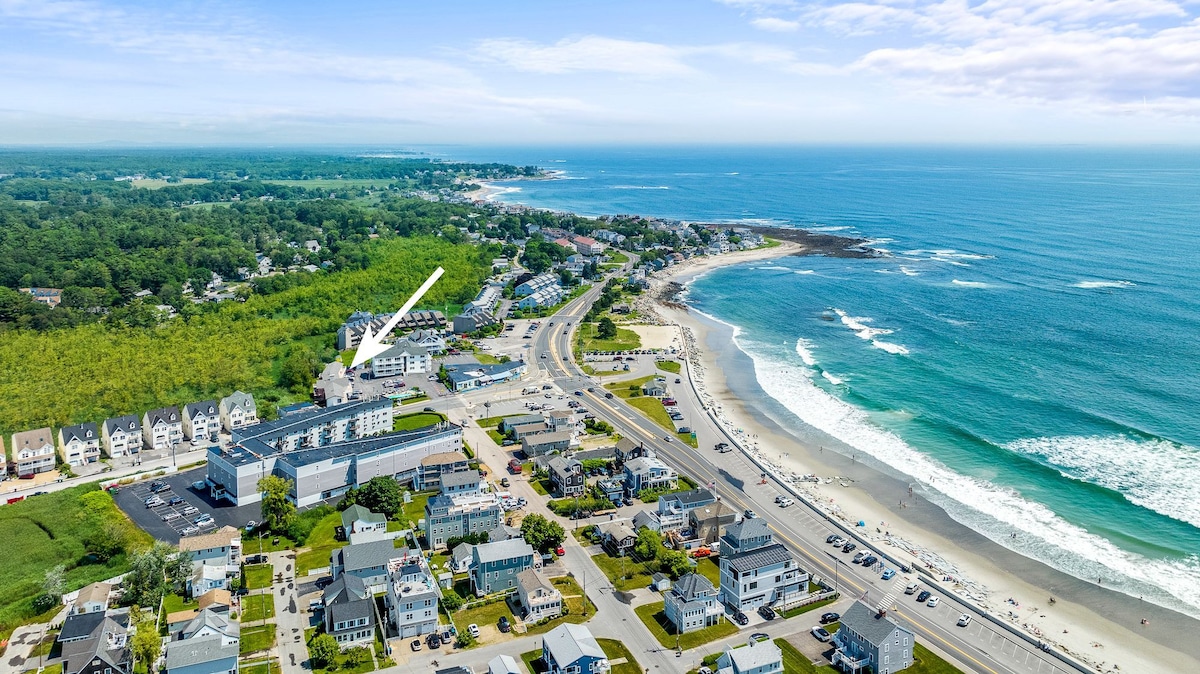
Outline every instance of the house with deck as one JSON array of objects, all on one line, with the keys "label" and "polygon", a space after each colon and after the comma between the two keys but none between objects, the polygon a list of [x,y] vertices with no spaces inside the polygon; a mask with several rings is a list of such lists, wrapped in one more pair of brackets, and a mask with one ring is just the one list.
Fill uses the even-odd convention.
[{"label": "house with deck", "polygon": [[839,627],[832,639],[835,649],[832,659],[833,665],[846,672],[854,673],[868,671],[884,674],[892,674],[907,668],[913,664],[913,650],[915,639],[913,632],[899,623],[885,611],[874,609],[860,601],[854,603],[842,616]]},{"label": "house with deck", "polygon": [[186,404],[183,409],[182,427],[185,438],[194,442],[201,441],[214,441],[220,430],[221,425],[218,403],[214,400]]},{"label": "house with deck", "polygon": [[717,624],[723,619],[724,607],[719,603],[717,589],[707,577],[696,573],[688,573],[678,579],[664,595],[664,614],[679,634],[695,631]]},{"label": "house with deck", "polygon": [[90,422],[61,428],[59,432],[58,443],[60,457],[64,463],[73,466],[80,466],[98,461],[101,455],[100,442],[100,433],[97,424]]},{"label": "house with deck", "polygon": [[168,449],[183,441],[183,423],[179,408],[172,406],[151,410],[145,413],[142,420],[142,425],[144,445],[148,450],[163,450]]},{"label": "house with deck", "polygon": [[521,617],[524,622],[533,623],[557,617],[563,613],[563,598],[562,593],[543,577],[539,571],[533,568],[524,570],[517,574],[517,589],[516,600],[523,613]]},{"label": "house with deck", "polygon": [[18,476],[29,476],[54,470],[56,463],[56,454],[53,434],[50,428],[42,428],[13,434],[10,450],[14,469]]}]

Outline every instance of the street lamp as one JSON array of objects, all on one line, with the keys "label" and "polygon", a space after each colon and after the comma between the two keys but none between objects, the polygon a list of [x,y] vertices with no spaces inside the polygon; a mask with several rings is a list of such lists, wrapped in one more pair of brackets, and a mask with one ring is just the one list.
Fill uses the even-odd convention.
[{"label": "street lamp", "polygon": [[841,561],[838,557],[835,556],[831,553],[827,552],[826,554],[830,556],[833,561],[833,565],[835,573],[835,594],[838,594],[838,566]]}]

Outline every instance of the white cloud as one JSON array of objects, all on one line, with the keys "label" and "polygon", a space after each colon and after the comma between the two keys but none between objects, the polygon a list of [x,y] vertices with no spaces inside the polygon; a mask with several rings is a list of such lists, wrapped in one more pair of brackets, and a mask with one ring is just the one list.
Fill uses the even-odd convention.
[{"label": "white cloud", "polygon": [[761,17],[751,20],[750,24],[757,28],[772,32],[793,32],[799,29],[802,24],[798,21],[787,20],[775,17]]},{"label": "white cloud", "polygon": [[663,44],[616,39],[598,36],[584,36],[561,40],[551,45],[543,45],[526,40],[512,39],[492,39],[481,42],[474,51],[479,58],[503,64],[518,71],[552,74],[559,74],[583,71],[616,73],[644,77],[659,77],[689,74],[695,71],[681,60],[684,54],[681,50]]}]

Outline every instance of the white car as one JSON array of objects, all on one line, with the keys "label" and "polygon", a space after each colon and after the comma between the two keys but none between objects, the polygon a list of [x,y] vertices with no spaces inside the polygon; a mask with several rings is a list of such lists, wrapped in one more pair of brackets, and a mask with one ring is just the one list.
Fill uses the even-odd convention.
[{"label": "white car", "polygon": [[810,631],[815,638],[822,642],[829,642],[831,639],[831,634],[821,626],[813,626]]},{"label": "white car", "polygon": [[473,624],[468,625],[468,632],[473,638],[477,638],[480,636],[480,632],[479,628],[477,624],[471,623]]},{"label": "white car", "polygon": [[787,508],[794,504],[794,502],[791,498],[785,497],[779,501],[780,507]]},{"label": "white car", "polygon": [[956,624],[960,627],[965,627],[969,625],[971,621],[971,617],[967,614],[963,613],[965,614],[960,614]]},{"label": "white car", "polygon": [[928,599],[926,603],[927,607],[934,607],[938,606],[940,600],[938,596],[933,596]]}]

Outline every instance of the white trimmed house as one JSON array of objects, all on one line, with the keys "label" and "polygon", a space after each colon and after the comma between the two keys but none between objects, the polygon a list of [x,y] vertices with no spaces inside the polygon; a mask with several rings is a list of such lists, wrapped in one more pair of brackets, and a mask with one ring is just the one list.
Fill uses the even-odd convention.
[{"label": "white trimmed house", "polygon": [[74,466],[80,466],[97,461],[100,457],[100,435],[98,427],[95,423],[89,422],[82,424],[61,428],[59,432],[59,452],[64,463]]},{"label": "white trimmed house", "polygon": [[170,448],[183,440],[183,428],[182,419],[178,407],[173,406],[151,410],[145,413],[142,420],[143,435],[146,448],[152,450],[162,450]]},{"label": "white trimmed house", "polygon": [[217,435],[221,426],[219,409],[216,401],[208,400],[200,402],[187,404],[183,410],[182,424],[184,435],[187,439],[194,441],[199,440],[209,440]]}]

